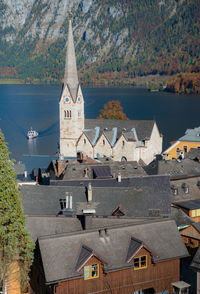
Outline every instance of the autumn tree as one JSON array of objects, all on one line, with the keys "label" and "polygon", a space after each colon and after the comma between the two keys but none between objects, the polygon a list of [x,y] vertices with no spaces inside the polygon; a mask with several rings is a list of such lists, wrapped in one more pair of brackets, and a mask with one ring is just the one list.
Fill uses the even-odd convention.
[{"label": "autumn tree", "polygon": [[106,104],[104,104],[104,109],[100,110],[100,114],[98,118],[99,119],[111,119],[128,120],[127,116],[126,115],[123,111],[123,110],[122,106],[121,106],[119,101],[115,100],[111,100],[113,101],[110,101]]},{"label": "autumn tree", "polygon": [[[18,284],[22,291],[27,288],[28,280],[28,276],[33,256],[33,244],[25,226],[25,217],[23,211],[21,199],[21,195],[17,187],[16,180],[16,175],[13,166],[13,161],[10,160],[7,145],[4,140],[4,137],[0,129],[0,275],[4,289],[6,284],[7,290],[15,284]],[[15,282],[15,278],[19,280]],[[3,291],[4,294],[5,289]]]}]

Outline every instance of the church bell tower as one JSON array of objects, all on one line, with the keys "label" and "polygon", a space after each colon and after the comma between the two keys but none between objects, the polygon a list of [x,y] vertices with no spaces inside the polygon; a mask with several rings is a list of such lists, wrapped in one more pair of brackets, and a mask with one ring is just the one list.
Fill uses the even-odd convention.
[{"label": "church bell tower", "polygon": [[72,20],[70,16],[69,22],[68,37],[67,48],[65,69],[64,82],[63,88],[59,104],[60,110],[60,154],[66,157],[76,157],[76,148],[77,142],[84,129],[84,101],[80,84],[79,85],[78,77],[74,44],[72,28]]}]

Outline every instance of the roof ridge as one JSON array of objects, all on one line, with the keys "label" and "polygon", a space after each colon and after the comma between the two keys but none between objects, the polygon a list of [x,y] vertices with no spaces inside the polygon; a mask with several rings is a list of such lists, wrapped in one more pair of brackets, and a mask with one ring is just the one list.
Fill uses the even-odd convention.
[{"label": "roof ridge", "polygon": [[91,234],[94,233],[98,233],[99,235],[99,230],[103,230],[106,228],[110,230],[123,229],[127,227],[136,226],[150,225],[151,224],[163,222],[175,222],[173,219],[169,218],[157,218],[150,221],[150,220],[149,216],[148,219],[144,221],[144,218],[142,218],[141,223],[135,222],[134,221],[130,223],[122,224],[111,225],[85,230],[70,232],[63,233],[51,235],[41,236],[38,238],[39,240],[52,239],[65,237],[70,236]]}]

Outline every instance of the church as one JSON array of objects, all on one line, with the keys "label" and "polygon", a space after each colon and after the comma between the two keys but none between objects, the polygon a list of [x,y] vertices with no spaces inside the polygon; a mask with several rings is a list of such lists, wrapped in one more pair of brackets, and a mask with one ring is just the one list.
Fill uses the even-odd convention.
[{"label": "church", "polygon": [[153,120],[135,120],[85,119],[84,112],[84,99],[78,77],[72,27],[72,21],[70,18],[69,23],[67,49],[64,79],[64,83],[59,103],[60,121],[60,154],[65,158],[73,157],[75,158],[83,154],[93,159],[98,159],[108,157],[115,161],[135,161],[140,162],[143,164],[148,164],[154,159],[156,155],[162,153],[162,144],[163,138],[158,129],[156,122]]}]

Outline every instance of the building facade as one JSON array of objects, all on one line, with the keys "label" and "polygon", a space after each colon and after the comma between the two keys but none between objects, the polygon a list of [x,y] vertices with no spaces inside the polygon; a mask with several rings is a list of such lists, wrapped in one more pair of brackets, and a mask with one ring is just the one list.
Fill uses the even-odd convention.
[{"label": "building facade", "polygon": [[186,157],[187,153],[193,148],[200,149],[200,127],[196,127],[198,128],[191,129],[187,129],[184,136],[183,136],[176,141],[172,143],[172,144],[168,149],[163,152],[163,155],[166,160],[170,160],[175,158],[175,159],[179,158],[183,159],[182,158]]}]

